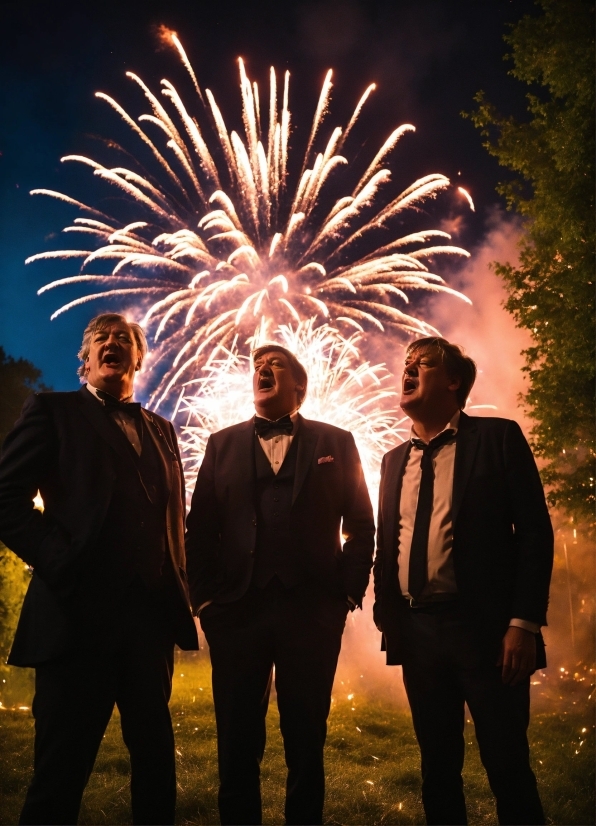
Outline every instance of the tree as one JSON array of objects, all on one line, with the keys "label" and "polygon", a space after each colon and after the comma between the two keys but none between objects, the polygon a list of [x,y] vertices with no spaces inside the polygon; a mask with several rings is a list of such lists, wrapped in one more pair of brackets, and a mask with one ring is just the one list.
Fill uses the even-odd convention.
[{"label": "tree", "polygon": [[542,473],[551,505],[562,507],[573,517],[594,525],[594,267],[594,4],[585,0],[536,0],[542,12],[539,16],[525,16],[504,39],[512,48],[513,69],[509,73],[532,88],[526,96],[528,117],[524,122],[500,114],[481,92],[475,97],[479,107],[470,117],[486,139],[485,148],[515,175],[497,188],[511,208],[524,217],[519,266],[496,262],[495,271],[504,279],[509,295],[505,307],[533,336],[533,344],[524,352],[530,384],[524,399],[536,423],[532,431],[533,448],[545,461]]},{"label": "tree", "polygon": [[[25,400],[32,391],[48,389],[41,383],[41,371],[24,358],[16,360],[6,354],[0,346],[0,445],[14,424]],[[16,625],[21,605],[30,577],[26,565],[0,542],[0,674],[4,670],[2,666],[8,653]]]}]

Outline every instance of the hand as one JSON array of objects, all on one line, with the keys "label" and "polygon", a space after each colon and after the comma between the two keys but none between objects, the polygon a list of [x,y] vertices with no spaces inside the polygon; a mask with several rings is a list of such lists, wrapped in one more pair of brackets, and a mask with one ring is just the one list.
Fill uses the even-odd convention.
[{"label": "hand", "polygon": [[502,666],[502,682],[513,686],[523,681],[536,669],[536,634],[516,626],[509,626],[502,642],[501,652],[497,661],[496,666]]}]

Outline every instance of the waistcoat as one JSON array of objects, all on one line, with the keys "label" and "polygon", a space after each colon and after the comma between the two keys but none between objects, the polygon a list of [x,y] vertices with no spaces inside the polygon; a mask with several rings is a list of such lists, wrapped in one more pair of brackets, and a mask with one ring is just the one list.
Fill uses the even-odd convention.
[{"label": "waistcoat", "polygon": [[258,587],[265,587],[272,578],[277,576],[286,588],[293,587],[304,580],[304,572],[290,531],[290,520],[299,434],[296,434],[280,469],[275,475],[256,435],[254,441],[254,449],[256,473],[256,489],[257,535],[252,583]]},{"label": "waistcoat", "polygon": [[142,449],[140,457],[116,423],[111,422],[120,437],[125,455],[117,454],[115,464],[115,476],[112,495],[96,546],[95,558],[91,563],[86,589],[97,594],[110,592],[109,602],[114,602],[129,589],[132,582],[139,581],[150,591],[158,587],[166,554],[166,510],[168,493],[162,459],[145,424],[141,418],[141,439]]}]

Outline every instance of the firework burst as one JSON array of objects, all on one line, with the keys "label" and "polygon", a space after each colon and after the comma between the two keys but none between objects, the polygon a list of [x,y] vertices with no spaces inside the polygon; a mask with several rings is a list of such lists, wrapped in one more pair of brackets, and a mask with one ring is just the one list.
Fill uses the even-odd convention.
[{"label": "firework burst", "polygon": [[[288,166],[291,121],[288,71],[279,89],[277,73],[271,68],[267,106],[262,105],[258,86],[248,78],[243,61],[239,60],[243,135],[228,129],[211,90],[202,91],[177,35],[165,33],[192,79],[194,99],[188,107],[170,81],[162,80],[161,99],[133,72],[126,73],[144,95],[150,109],[135,120],[110,95],[97,93],[123,120],[149,162],[108,167],[88,157],[70,154],[61,160],[81,164],[130,202],[139,218],[127,224],[68,196],[50,190],[32,190],[75,205],[82,213],[64,231],[89,240],[93,249],[73,249],[39,253],[28,259],[83,259],[78,273],[47,283],[40,292],[69,284],[92,285],[97,289],[58,308],[52,319],[74,306],[94,299],[115,297],[146,309],[142,323],[154,342],[149,405],[155,407],[178,396],[213,361],[213,348],[233,359],[245,357],[256,325],[266,337],[314,318],[314,325],[331,324],[348,337],[355,330],[423,335],[436,332],[428,323],[406,312],[408,294],[418,290],[448,292],[467,300],[429,268],[437,256],[468,256],[467,251],[449,244],[449,234],[431,228],[401,235],[393,227],[407,214],[451,185],[443,174],[426,175],[398,194],[391,194],[391,172],[385,164],[400,139],[415,128],[407,123],[394,130],[356,181],[344,152],[347,139],[375,85],[367,87],[346,127],[333,129],[325,144],[317,149],[332,90],[332,71],[324,79],[296,187],[291,188]],[[336,187],[343,180],[343,196],[328,203],[331,179]]]},{"label": "firework burst", "polygon": [[[396,412],[396,394],[393,388],[393,377],[383,364],[371,364],[360,357],[361,332],[356,332],[347,337],[328,324],[317,325],[314,318],[295,326],[285,325],[275,331],[275,340],[294,352],[306,369],[309,378],[307,398],[300,411],[308,418],[331,421],[335,425],[352,432],[357,443],[369,489],[374,497],[378,484],[378,472],[382,455],[407,434],[409,428]],[[201,371],[201,376],[190,380],[181,387],[173,418],[177,425],[188,491],[192,490],[210,433],[251,417],[253,411],[250,357],[240,351],[235,340],[229,349],[221,346],[214,348]],[[270,334],[264,322],[250,340],[249,345],[254,348],[264,342]]]}]

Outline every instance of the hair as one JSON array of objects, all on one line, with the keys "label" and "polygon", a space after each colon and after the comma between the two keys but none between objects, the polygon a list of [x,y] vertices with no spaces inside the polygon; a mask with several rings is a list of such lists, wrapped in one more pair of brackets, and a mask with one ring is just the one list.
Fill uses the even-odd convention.
[{"label": "hair", "polygon": [[306,396],[308,381],[308,376],[305,368],[291,351],[280,345],[273,343],[262,345],[253,350],[251,355],[253,363],[259,358],[268,352],[277,351],[283,353],[288,360],[293,378],[298,384],[302,386],[302,390],[298,390],[298,402],[301,406]]},{"label": "hair", "polygon": [[416,340],[409,345],[406,352],[406,357],[420,350],[433,350],[440,353],[442,361],[450,377],[460,379],[460,385],[456,391],[456,398],[460,408],[464,408],[468,397],[476,379],[477,371],[476,364],[473,359],[466,355],[462,347],[452,343],[441,337],[427,337]]},{"label": "hair", "polygon": [[85,379],[86,371],[85,364],[89,356],[91,341],[96,332],[105,329],[113,324],[121,322],[126,323],[132,332],[138,348],[142,362],[148,350],[147,341],[143,330],[141,326],[133,322],[128,321],[125,316],[117,313],[103,313],[91,319],[84,330],[82,342],[78,355],[82,363],[77,372],[82,383]]}]

